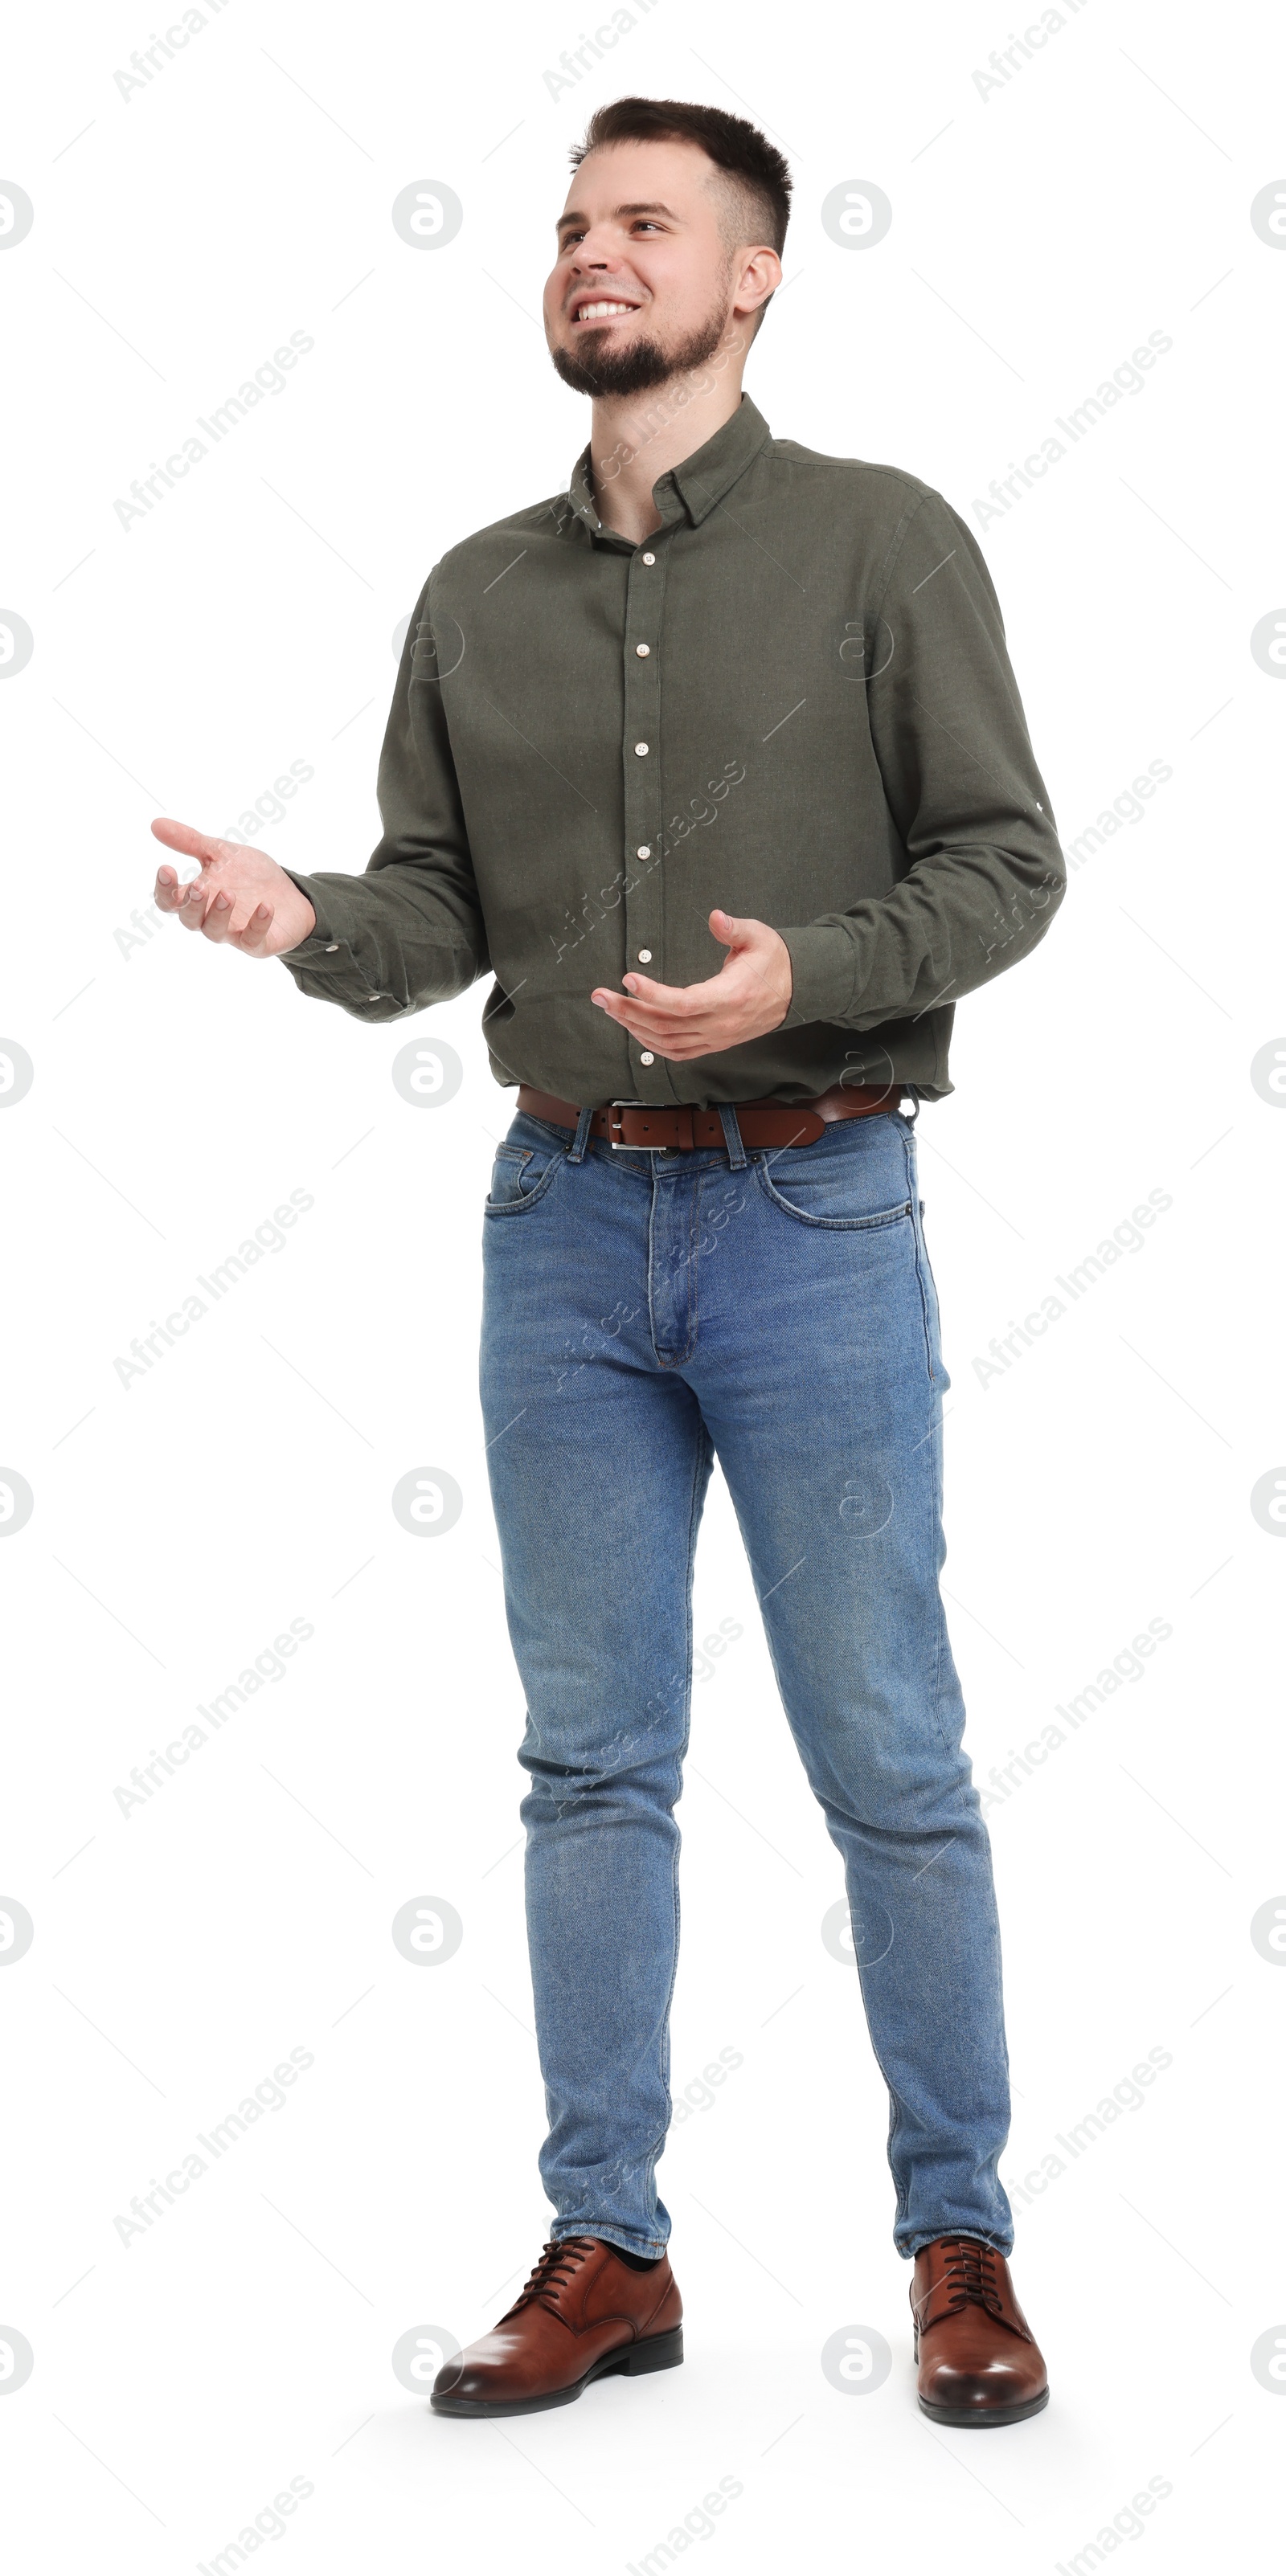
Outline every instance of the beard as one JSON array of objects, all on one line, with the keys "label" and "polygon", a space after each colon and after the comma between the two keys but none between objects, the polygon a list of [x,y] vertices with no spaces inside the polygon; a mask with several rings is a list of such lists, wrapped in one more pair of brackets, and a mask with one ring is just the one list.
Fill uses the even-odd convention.
[{"label": "beard", "polygon": [[660,341],[642,334],[618,351],[612,349],[605,325],[589,326],[586,336],[591,345],[583,357],[559,346],[550,347],[553,364],[562,381],[575,391],[595,398],[632,397],[705,365],[717,350],[726,330],[727,310],[722,303],[704,322],[667,349]]}]

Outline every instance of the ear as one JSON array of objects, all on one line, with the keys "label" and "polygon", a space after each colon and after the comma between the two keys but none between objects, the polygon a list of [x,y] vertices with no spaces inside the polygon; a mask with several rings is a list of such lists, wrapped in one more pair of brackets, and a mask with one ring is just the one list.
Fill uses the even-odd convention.
[{"label": "ear", "polygon": [[757,313],[782,282],[782,267],[780,257],[772,247],[759,245],[742,254],[739,274],[731,311],[747,318]]}]

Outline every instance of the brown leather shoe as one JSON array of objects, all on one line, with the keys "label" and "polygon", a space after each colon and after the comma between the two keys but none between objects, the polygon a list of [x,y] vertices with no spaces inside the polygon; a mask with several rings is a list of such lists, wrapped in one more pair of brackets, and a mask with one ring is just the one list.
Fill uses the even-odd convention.
[{"label": "brown leather shoe", "polygon": [[444,2365],[436,2379],[430,2401],[434,2411],[457,2416],[490,2417],[536,2411],[573,2402],[593,2380],[612,2374],[638,2375],[682,2363],[682,2303],[667,2256],[643,2272],[622,2262],[613,2244],[585,2235],[549,2241],[521,2294],[492,2331]]},{"label": "brown leather shoe", "polygon": [[949,2236],[936,2239],[917,2253],[910,2296],[914,2320],[920,2408],[927,2416],[955,2427],[1015,2424],[1043,2409],[1049,2396],[1045,2364],[1016,2299],[1006,2259],[979,2239]]}]

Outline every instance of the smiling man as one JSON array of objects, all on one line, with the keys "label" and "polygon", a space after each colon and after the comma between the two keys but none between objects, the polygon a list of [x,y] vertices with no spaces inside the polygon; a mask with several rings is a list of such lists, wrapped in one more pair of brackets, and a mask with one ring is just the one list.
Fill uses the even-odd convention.
[{"label": "smiling man", "polygon": [[1009,2280],[1012,2216],[997,2170],[1010,2119],[999,1938],[987,1834],[962,1741],[964,1713],[940,1601],[943,1364],[912,1133],[919,1102],[945,1096],[954,1004],[1035,946],[1063,893],[1064,867],[981,551],[957,513],[912,473],[820,455],[774,435],[740,385],[747,352],[779,282],[791,187],[784,159],[749,123],[708,107],[628,98],[598,112],[578,153],[544,302],[557,373],[592,402],[590,438],[565,490],[453,547],[429,575],[408,634],[378,773],[383,836],[363,876],[285,872],[262,853],[159,822],[157,836],[201,864],[188,885],[162,865],[155,900],[211,942],[282,960],[302,991],[380,1024],[457,994],[490,969],[483,1019],[495,1077],[518,1094],[485,1207],[482,1399],[511,1638],[523,1681],[527,1921],[549,2129],[539,2167],[555,2216],[550,2239],[507,2316],[438,2375],[435,2409],[480,2418],[567,2404],[601,2375],[661,2370],[682,2359],[682,2312],[655,2175],[670,2120],[669,2013],[678,1953],[677,1803],[690,1718],[692,1553],[715,1455],[738,1511],[788,1723],[843,1864],[868,2028],[889,2091],[895,2244],[909,2260],[921,2407],[948,2425],[1012,2424],[1046,2404],[1046,2372]]}]

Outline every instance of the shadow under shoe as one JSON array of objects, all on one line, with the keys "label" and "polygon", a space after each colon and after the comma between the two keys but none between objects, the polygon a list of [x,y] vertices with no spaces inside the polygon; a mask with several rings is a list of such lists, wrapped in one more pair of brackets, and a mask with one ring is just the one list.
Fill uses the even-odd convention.
[{"label": "shadow under shoe", "polygon": [[466,2348],[438,2372],[430,2400],[433,2412],[462,2417],[490,2417],[531,2412],[574,2402],[592,2381],[610,2375],[640,2375],[682,2363],[682,2302],[667,2256],[643,2271],[630,2267],[612,2244],[586,2235],[549,2241],[518,2298],[490,2333]]},{"label": "shadow under shoe", "polygon": [[1050,2398],[1045,2364],[1016,2299],[1006,2259],[983,2241],[964,2236],[938,2238],[917,2253],[910,2295],[914,2324],[920,2410],[929,2417],[952,2426],[997,2426],[1019,2422],[1042,2410]]}]

